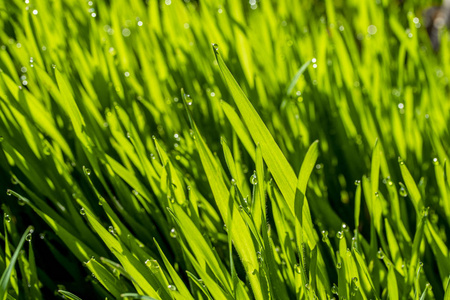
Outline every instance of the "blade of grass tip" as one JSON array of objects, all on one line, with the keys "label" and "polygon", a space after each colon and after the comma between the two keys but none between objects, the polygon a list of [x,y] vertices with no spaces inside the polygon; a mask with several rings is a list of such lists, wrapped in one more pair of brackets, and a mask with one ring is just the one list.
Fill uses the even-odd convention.
[{"label": "blade of grass tip", "polygon": [[[188,102],[182,89],[182,97],[185,109],[187,113],[194,135],[195,144],[216,203],[223,220],[229,220],[229,215],[228,206],[230,194],[223,180],[222,176],[217,176],[218,170],[216,161],[210,150],[206,144],[195,123],[192,118],[191,113],[188,107]],[[261,289],[261,285],[258,279],[257,275],[259,271],[259,264],[257,258],[254,244],[248,228],[240,214],[238,209],[235,204],[233,207],[232,231],[231,232],[234,244],[243,264],[250,281],[255,299],[264,299]]]},{"label": "blade of grass tip", "polygon": [[[221,267],[216,259],[212,250],[207,243],[199,229],[195,225],[192,221],[190,217],[184,211],[180,206],[176,205],[173,208],[173,216],[175,220],[179,225],[181,229],[184,233],[186,237],[189,236],[186,240],[189,245],[199,261],[204,260],[209,266],[212,272],[220,283],[231,292],[231,281]],[[168,211],[172,213],[171,209]]]},{"label": "blade of grass tip", "polygon": [[420,219],[419,223],[416,230],[416,234],[415,234],[413,243],[411,256],[409,274],[408,279],[408,283],[409,285],[413,285],[415,276],[416,266],[419,266],[419,270],[421,267],[421,262],[419,263],[420,248],[422,241],[423,243],[424,228],[425,223],[427,219],[423,217],[419,217]]},{"label": "blade of grass tip", "polygon": [[58,290],[58,294],[59,293],[66,298],[70,300],[83,300],[74,294],[67,291],[62,290]]},{"label": "blade of grass tip", "polygon": [[450,300],[450,276],[448,276],[446,281],[446,285],[444,297],[444,300]]},{"label": "blade of grass tip", "polygon": [[295,206],[296,215],[301,226],[306,233],[308,237],[308,242],[312,250],[316,245],[316,236],[313,230],[313,226],[310,212],[308,202],[305,196],[306,191],[307,183],[313,170],[319,154],[318,143],[318,139],[311,144],[305,157],[302,164],[299,174],[297,183],[297,187],[295,195]]},{"label": "blade of grass tip", "polygon": [[422,207],[423,207],[422,198],[419,190],[413,178],[405,164],[401,158],[399,158],[399,162],[402,176],[404,180],[407,189],[413,204],[415,208],[417,213],[419,214],[421,206]]},{"label": "blade of grass tip", "polygon": [[387,285],[388,291],[389,299],[393,300],[397,300],[399,299],[398,288],[394,267],[391,265],[389,268],[388,274],[388,278],[387,282],[388,286]]},{"label": "blade of grass tip", "polygon": [[2,300],[6,299],[7,295],[7,287],[13,270],[16,262],[18,258],[20,250],[21,250],[26,239],[29,233],[33,231],[35,229],[31,226],[29,226],[21,238],[17,247],[12,257],[11,258],[10,262],[6,269],[4,271],[0,279],[0,300]]},{"label": "blade of grass tip", "polygon": [[207,289],[206,290],[206,286],[201,279],[197,278],[194,274],[188,271],[186,271],[186,272],[188,276],[198,287],[206,296],[208,299],[212,300],[212,298]]},{"label": "blade of grass tip", "polygon": [[184,296],[186,300],[187,299],[193,299],[190,292],[189,291],[185,285],[183,281],[179,276],[175,269],[172,266],[164,254],[157,241],[154,238],[154,242],[159,252],[164,264],[176,287],[180,294]]},{"label": "blade of grass tip", "polygon": [[29,283],[32,296],[33,295],[34,299],[42,299],[42,297],[41,292],[39,286],[39,281],[38,277],[36,264],[34,252],[33,248],[32,243],[29,243],[29,254],[28,258],[30,270],[30,281]]},{"label": "blade of grass tip", "polygon": [[294,203],[296,181],[296,177],[294,171],[263,121],[258,114],[255,109],[242,90],[227,67],[220,54],[217,45],[213,44],[214,53],[222,75],[223,79],[228,87],[235,102],[253,139],[256,144],[260,144],[264,159],[276,182],[288,204],[292,213],[295,214]]},{"label": "blade of grass tip", "polygon": [[95,277],[114,297],[119,298],[120,294],[126,291],[126,287],[120,279],[116,277],[101,264],[96,261],[95,258],[92,258],[85,264],[89,270]]},{"label": "blade of grass tip", "polygon": [[142,295],[140,295],[136,293],[124,293],[120,295],[123,298],[139,299],[148,300],[155,300],[157,299],[148,296]]},{"label": "blade of grass tip", "polygon": [[292,79],[287,90],[287,96],[289,96],[298,81],[300,77],[305,71],[312,61],[310,60],[309,60],[301,66],[296,73]]},{"label": "blade of grass tip", "polygon": [[60,90],[62,99],[60,104],[67,112],[73,124],[74,131],[80,140],[87,146],[88,145],[83,133],[83,128],[85,127],[85,123],[81,113],[72,94],[69,84],[65,78],[61,74],[56,68],[55,70],[55,75],[58,86]]},{"label": "blade of grass tip", "polygon": [[427,283],[423,292],[419,300],[425,300],[427,295],[427,293],[431,286],[429,283]]}]

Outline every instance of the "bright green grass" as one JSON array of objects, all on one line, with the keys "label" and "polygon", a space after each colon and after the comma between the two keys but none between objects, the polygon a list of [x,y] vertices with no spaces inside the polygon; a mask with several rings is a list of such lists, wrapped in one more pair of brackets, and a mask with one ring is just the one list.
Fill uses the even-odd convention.
[{"label": "bright green grass", "polygon": [[38,1],[0,0],[0,163],[3,221],[0,252],[0,299],[48,299],[56,295],[70,299],[300,299],[450,299],[449,277],[450,191],[449,142],[450,103],[449,99],[450,47],[449,35],[443,31],[440,53],[433,53],[420,15],[430,1],[333,1],[261,0],[253,11],[249,3],[240,0],[195,2],[142,0],[81,1],[69,0]]}]

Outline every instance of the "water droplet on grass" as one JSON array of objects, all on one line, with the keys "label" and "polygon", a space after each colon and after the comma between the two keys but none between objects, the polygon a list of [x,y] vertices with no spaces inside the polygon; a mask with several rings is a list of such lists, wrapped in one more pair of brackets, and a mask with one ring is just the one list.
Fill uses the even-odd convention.
[{"label": "water droplet on grass", "polygon": [[12,195],[12,191],[9,189],[7,189],[6,193],[9,197],[10,196]]},{"label": "water droplet on grass", "polygon": [[8,214],[4,213],[4,220],[9,223],[11,220],[11,218]]},{"label": "water droplet on grass", "polygon": [[126,28],[125,27],[122,31],[122,35],[125,37],[129,37],[131,34],[131,33],[130,29]]},{"label": "water droplet on grass", "polygon": [[399,190],[399,192],[400,196],[405,197],[409,196],[408,195],[408,194],[404,186],[403,187],[403,183],[402,185],[400,182],[401,186]]},{"label": "water droplet on grass", "polygon": [[360,180],[355,180],[355,184],[356,186],[360,185]]},{"label": "water droplet on grass", "polygon": [[84,216],[86,213],[84,209],[85,208],[81,208],[80,210],[80,214]]},{"label": "water droplet on grass", "polygon": [[324,230],[323,232],[322,230],[322,241],[325,242],[328,240],[328,231]]},{"label": "water droplet on grass", "polygon": [[172,291],[176,291],[177,289],[175,285],[168,285],[168,289]]},{"label": "water droplet on grass", "polygon": [[349,232],[349,228],[347,224],[345,223],[343,223],[342,226],[341,225],[343,231],[348,232]]},{"label": "water droplet on grass", "polygon": [[295,264],[294,267],[294,269],[297,274],[301,274],[301,266],[299,264]]},{"label": "water droplet on grass", "polygon": [[438,158],[433,158],[433,164],[435,165],[439,165],[439,161]]},{"label": "water droplet on grass", "polygon": [[250,181],[252,185],[256,185],[258,181],[257,180],[256,172],[255,170],[253,174],[250,178]]},{"label": "water droplet on grass", "polygon": [[170,231],[170,237],[175,239],[176,237],[177,239],[177,233],[175,228],[172,228]]},{"label": "water droplet on grass", "polygon": [[158,272],[160,269],[160,267],[157,261],[153,259],[149,259],[145,261],[145,265],[150,268],[150,270],[154,273]]},{"label": "water droplet on grass", "polygon": [[91,170],[88,168],[83,167],[84,173],[88,176],[91,174]]},{"label": "water droplet on grass", "polygon": [[372,25],[368,26],[367,32],[371,35],[373,35],[377,33],[377,27],[375,25]]},{"label": "water droplet on grass", "polygon": [[336,295],[338,295],[338,286],[337,288],[336,284],[333,284],[332,288],[331,289],[332,293]]},{"label": "water droplet on grass", "polygon": [[380,249],[382,248],[380,248],[377,253],[378,260],[379,259],[384,259],[384,255],[382,250]]},{"label": "water droplet on grass", "polygon": [[339,240],[343,238],[344,235],[342,231],[338,231],[336,235],[336,238],[340,239]]}]

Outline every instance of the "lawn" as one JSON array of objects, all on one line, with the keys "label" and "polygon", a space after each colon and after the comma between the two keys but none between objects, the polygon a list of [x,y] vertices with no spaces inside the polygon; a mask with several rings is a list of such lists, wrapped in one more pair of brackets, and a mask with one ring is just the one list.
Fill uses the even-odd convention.
[{"label": "lawn", "polygon": [[183,0],[109,0],[105,1],[53,0],[0,0],[0,199],[3,228],[0,233],[0,299],[180,299],[450,299],[450,172],[449,157],[450,131],[450,35],[445,26],[439,30],[440,49],[429,39],[426,9],[441,2],[413,0],[398,1],[378,0],[363,1],[231,0],[205,1]]}]

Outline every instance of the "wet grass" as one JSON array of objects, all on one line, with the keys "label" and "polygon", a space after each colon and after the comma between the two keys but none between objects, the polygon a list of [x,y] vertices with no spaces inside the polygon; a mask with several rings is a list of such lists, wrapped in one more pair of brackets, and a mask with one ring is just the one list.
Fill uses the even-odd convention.
[{"label": "wet grass", "polygon": [[0,2],[0,118],[0,187],[4,229],[0,235],[0,299],[46,299],[57,296],[69,299],[365,299],[450,299],[448,236],[450,232],[449,97],[450,48],[448,32],[442,31],[440,52],[433,52],[420,12],[433,3],[425,1],[255,1],[123,1],[12,1]]}]

